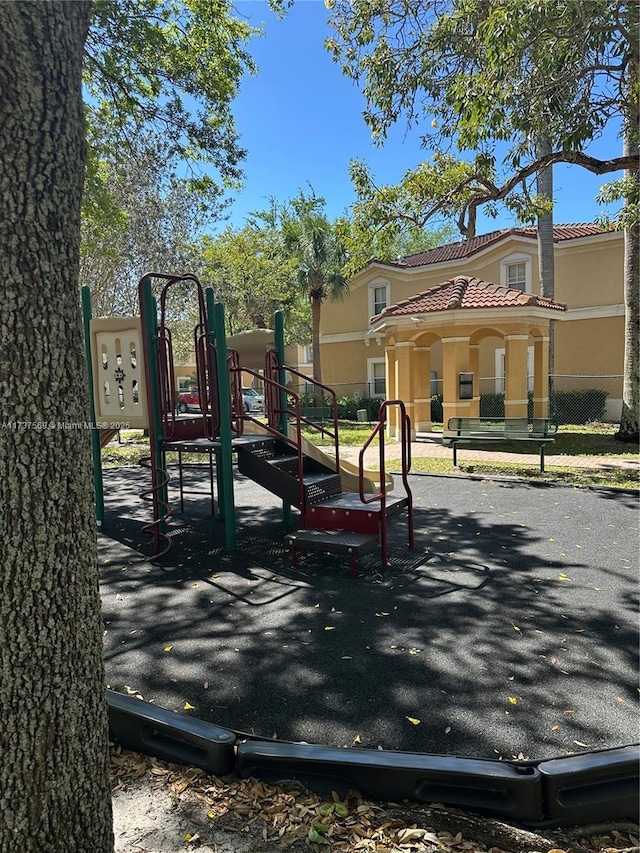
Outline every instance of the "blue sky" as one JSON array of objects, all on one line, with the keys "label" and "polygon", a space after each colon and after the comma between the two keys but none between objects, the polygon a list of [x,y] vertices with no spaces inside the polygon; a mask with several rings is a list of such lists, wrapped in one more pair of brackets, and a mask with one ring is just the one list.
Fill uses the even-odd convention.
[{"label": "blue sky", "polygon": [[[383,147],[374,146],[361,114],[366,102],[355,84],[344,76],[323,47],[323,41],[330,31],[327,25],[327,12],[322,0],[297,0],[285,19],[278,21],[262,0],[237,0],[235,7],[238,14],[245,16],[252,25],[264,25],[265,37],[253,39],[249,48],[259,68],[257,77],[245,77],[234,105],[234,113],[242,144],[249,152],[245,164],[245,188],[237,194],[230,212],[230,224],[240,228],[249,212],[266,207],[270,196],[284,202],[310,183],[317,194],[326,197],[329,218],[340,216],[355,199],[348,173],[350,159],[363,159],[369,164],[378,182],[396,183],[405,171],[428,157],[420,145],[419,133],[400,125],[393,130]],[[615,176],[594,177],[583,168],[557,166],[554,171],[556,204],[555,222],[592,222],[599,210],[594,198],[600,186]],[[589,150],[596,156],[615,156],[622,146],[612,130]],[[479,213],[478,234],[516,224],[508,212],[503,211],[498,219],[490,219]]]}]

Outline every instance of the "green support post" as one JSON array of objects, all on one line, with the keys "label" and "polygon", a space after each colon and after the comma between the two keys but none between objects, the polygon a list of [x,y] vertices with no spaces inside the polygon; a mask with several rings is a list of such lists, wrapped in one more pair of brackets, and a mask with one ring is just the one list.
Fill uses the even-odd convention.
[{"label": "green support post", "polygon": [[222,504],[227,550],[233,551],[236,547],[236,526],[233,481],[232,438],[229,378],[227,364],[228,355],[225,330],[224,307],[222,303],[213,303],[213,292],[209,287],[206,292],[208,317],[213,307],[213,338],[216,344],[220,422],[220,443],[219,464],[221,471],[219,482],[222,486],[222,492],[218,502]]},{"label": "green support post", "polygon": [[[274,340],[276,355],[279,367],[278,381],[281,386],[286,386],[286,372],[283,366],[285,362],[284,327],[284,316],[282,311],[276,311],[274,315]],[[288,435],[288,418],[286,412],[286,392],[280,389],[280,405],[281,413],[279,427],[280,434]],[[283,501],[282,511],[283,517],[283,524],[288,527],[292,525],[291,505],[287,502]]]},{"label": "green support post", "polygon": [[90,338],[90,323],[92,316],[90,288],[84,285],[81,290],[84,332],[85,353],[88,377],[89,399],[89,413],[91,420],[91,438],[95,500],[95,510],[96,526],[99,531],[104,530],[104,496],[101,458],[100,435],[96,424],[95,403]]},{"label": "green support post", "polygon": [[[224,479],[222,475],[222,469],[220,453],[216,451],[216,484],[218,499],[216,503],[217,508],[216,512],[218,519],[224,520],[224,496],[225,488]],[[206,315],[207,329],[210,341],[216,347],[214,321],[215,310],[214,293],[212,288],[208,286],[205,290]],[[218,440],[220,437],[220,432],[218,429]],[[219,378],[216,374],[216,382]]]}]

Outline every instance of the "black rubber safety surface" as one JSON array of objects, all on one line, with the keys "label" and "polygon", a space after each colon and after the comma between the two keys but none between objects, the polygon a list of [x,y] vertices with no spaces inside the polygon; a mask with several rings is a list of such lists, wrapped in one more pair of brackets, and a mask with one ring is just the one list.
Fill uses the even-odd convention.
[{"label": "black rubber safety surface", "polygon": [[226,552],[223,524],[210,516],[207,470],[193,467],[187,474],[189,487],[200,492],[186,496],[185,513],[170,519],[171,552],[158,563],[150,563],[151,539],[141,530],[151,511],[137,496],[148,484],[148,472],[133,467],[105,471],[106,530],[98,539],[108,686],[223,726],[268,738],[488,758],[522,756],[533,760],[638,741],[637,646],[638,498],[628,493],[453,477],[411,476],[415,505],[415,550],[407,549],[405,515],[393,519],[390,530],[390,565],[382,570],[377,550],[360,557],[358,578],[349,577],[348,558],[309,552],[295,571],[290,565],[280,501],[242,476],[236,475],[237,550]]}]

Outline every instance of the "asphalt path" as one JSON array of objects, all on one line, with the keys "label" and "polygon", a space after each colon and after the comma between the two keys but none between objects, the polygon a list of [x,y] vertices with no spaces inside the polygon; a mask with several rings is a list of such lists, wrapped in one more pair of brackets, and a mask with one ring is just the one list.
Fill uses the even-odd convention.
[{"label": "asphalt path", "polygon": [[520,482],[424,475],[410,476],[415,504],[416,548],[408,550],[404,517],[393,520],[390,536],[390,565],[382,570],[376,551],[362,558],[358,578],[350,578],[346,559],[311,553],[292,570],[285,544],[280,500],[240,475],[235,478],[238,549],[225,551],[223,524],[211,516],[204,469],[192,469],[184,514],[171,518],[172,552],[156,563],[150,562],[150,537],[141,530],[150,512],[138,495],[148,485],[148,472],[133,467],[105,471],[106,529],[99,539],[100,581],[105,628],[104,655],[108,686],[244,733],[295,741],[466,756],[538,759],[631,743],[638,741],[638,497],[629,493]]}]

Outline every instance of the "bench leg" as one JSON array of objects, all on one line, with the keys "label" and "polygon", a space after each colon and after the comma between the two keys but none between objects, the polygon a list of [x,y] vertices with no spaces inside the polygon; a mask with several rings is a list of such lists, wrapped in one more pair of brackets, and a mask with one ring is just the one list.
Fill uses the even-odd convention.
[{"label": "bench leg", "polygon": [[540,445],[540,471],[543,472],[545,471],[545,456],[544,458],[545,450],[544,445]]},{"label": "bench leg", "polygon": [[291,566],[294,570],[298,566],[297,555],[297,551],[295,546],[291,544],[290,548]]},{"label": "bench leg", "polygon": [[457,468],[457,447],[456,442],[452,442],[453,458],[453,466]]}]

